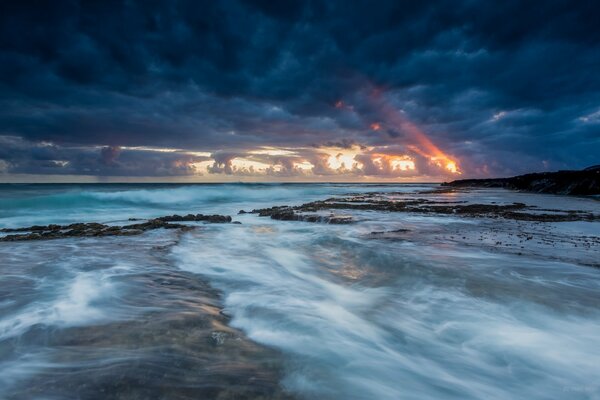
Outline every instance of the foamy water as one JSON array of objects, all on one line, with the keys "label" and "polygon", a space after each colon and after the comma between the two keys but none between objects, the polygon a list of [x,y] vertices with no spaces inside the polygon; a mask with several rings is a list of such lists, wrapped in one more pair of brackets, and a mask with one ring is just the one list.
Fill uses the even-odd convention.
[{"label": "foamy water", "polygon": [[[502,233],[514,230],[541,230],[557,237],[600,236],[597,222],[533,224],[365,211],[353,213],[357,223],[343,226],[277,221],[246,214],[233,217],[242,225],[205,225],[178,238],[172,231],[154,231],[135,238],[74,239],[25,243],[0,243],[0,318],[0,395],[9,398],[74,398],[78,387],[112,388],[96,381],[115,379],[126,371],[133,393],[144,398],[169,398],[169,393],[143,392],[145,373],[154,377],[153,387],[193,388],[176,398],[191,398],[208,372],[199,352],[192,364],[181,365],[196,344],[193,334],[196,325],[187,325],[180,331],[166,329],[175,321],[206,309],[206,293],[199,290],[205,282],[217,291],[223,314],[231,317],[228,323],[259,344],[278,352],[279,384],[295,397],[311,399],[545,399],[549,398],[600,399],[600,270],[585,265],[599,253],[597,246],[569,251],[531,240],[517,251],[505,251],[483,241],[460,239],[491,226]],[[76,188],[5,187],[0,226],[85,220],[102,222],[186,212],[234,214],[241,209],[300,203],[347,193],[376,191],[403,192],[403,196],[426,197],[432,186],[281,185],[115,186]],[[597,201],[486,190],[475,195],[463,194],[465,201],[523,201],[555,207],[600,211]],[[374,237],[371,232],[409,228],[409,233],[394,239]],[[71,392],[58,389],[48,381],[76,382]],[[165,345],[178,336],[177,353],[164,351]],[[89,391],[81,390],[80,398],[94,398]],[[140,370],[140,360],[148,360]]]}]

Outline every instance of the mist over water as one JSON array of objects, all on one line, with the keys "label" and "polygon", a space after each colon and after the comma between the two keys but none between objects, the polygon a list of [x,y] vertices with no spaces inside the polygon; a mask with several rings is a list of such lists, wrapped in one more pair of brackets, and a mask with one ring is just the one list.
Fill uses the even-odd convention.
[{"label": "mist over water", "polygon": [[[358,239],[364,229],[326,226],[317,229],[274,223],[219,232],[208,237],[191,235],[173,251],[184,269],[205,276],[226,294],[225,309],[234,315],[233,325],[244,330],[251,339],[283,350],[290,357],[285,386],[310,398],[368,399],[427,398],[547,398],[560,391],[572,398],[598,396],[600,372],[596,366],[600,356],[598,297],[600,292],[599,271],[560,263],[539,263],[472,251],[466,254],[451,248],[430,248],[431,244],[384,243],[370,244]],[[571,303],[567,310],[562,304],[566,301]]]},{"label": "mist over water", "polygon": [[[427,197],[433,185],[241,185],[135,185],[19,187],[13,185],[0,187],[0,227],[81,221],[109,222],[187,212],[229,214],[242,224],[205,225],[184,234],[159,230],[135,237],[78,239],[0,244],[0,398],[76,398],[97,398],[99,392],[116,399],[116,393],[131,393],[131,398],[214,398],[198,396],[208,382],[217,382],[220,389],[248,380],[261,388],[247,397],[272,396],[279,384],[293,397],[310,399],[545,399],[549,398],[598,399],[600,395],[600,269],[585,266],[586,257],[597,256],[598,248],[576,250],[566,256],[557,250],[540,250],[541,243],[527,242],[519,252],[500,251],[491,243],[455,239],[493,227],[501,232],[516,228],[509,222],[354,210],[355,225],[334,225],[276,221],[252,214],[236,215],[238,210],[301,203],[348,193],[377,191],[418,198]],[[529,202],[565,209],[600,210],[598,201],[494,191],[463,195],[458,201]],[[597,222],[547,224],[542,227],[557,236],[600,236]],[[406,235],[390,238],[370,233],[408,228]],[[222,350],[207,361],[207,344]],[[208,310],[215,319],[205,323],[196,318]],[[538,223],[527,223],[517,229],[542,229]]]}]

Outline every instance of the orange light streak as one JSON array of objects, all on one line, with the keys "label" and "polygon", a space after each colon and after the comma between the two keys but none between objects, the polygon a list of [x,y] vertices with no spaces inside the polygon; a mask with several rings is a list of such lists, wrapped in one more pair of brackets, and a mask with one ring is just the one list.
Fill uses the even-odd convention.
[{"label": "orange light streak", "polygon": [[412,122],[407,119],[404,115],[388,102],[381,95],[380,91],[374,90],[373,96],[377,106],[385,118],[387,124],[398,128],[408,136],[414,143],[408,146],[408,148],[426,158],[432,163],[444,169],[453,174],[461,174],[458,160],[448,155],[433,143],[425,133]]}]

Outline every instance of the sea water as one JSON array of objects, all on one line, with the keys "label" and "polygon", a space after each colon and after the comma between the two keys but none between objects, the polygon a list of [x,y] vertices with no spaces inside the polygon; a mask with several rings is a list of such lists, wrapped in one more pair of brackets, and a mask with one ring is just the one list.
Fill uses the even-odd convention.
[{"label": "sea water", "polygon": [[[135,237],[75,238],[41,241],[0,243],[0,398],[195,398],[218,379],[221,388],[236,384],[236,377],[254,379],[267,368],[278,372],[255,383],[265,386],[259,395],[276,397],[268,379],[292,397],[311,399],[599,399],[600,391],[600,271],[593,263],[599,259],[600,222],[592,221],[553,223],[519,222],[449,216],[363,211],[348,212],[357,221],[349,226],[275,220],[237,211],[279,205],[293,205],[350,193],[380,192],[402,198],[428,198],[435,185],[271,184],[172,185],[4,185],[0,186],[0,228],[90,221],[123,225],[128,219],[192,213],[232,215],[240,224],[201,224],[193,231],[154,230]],[[508,203],[519,201],[542,207],[600,212],[598,200],[486,190],[459,194],[434,195],[467,202]],[[193,315],[215,311],[227,317],[227,327],[199,326]],[[207,348],[200,333],[209,330],[217,345],[233,336],[250,344]],[[530,233],[534,239],[521,242],[514,239],[516,232]],[[372,234],[400,229],[405,233],[391,236]],[[228,328],[240,335],[221,336]]]}]

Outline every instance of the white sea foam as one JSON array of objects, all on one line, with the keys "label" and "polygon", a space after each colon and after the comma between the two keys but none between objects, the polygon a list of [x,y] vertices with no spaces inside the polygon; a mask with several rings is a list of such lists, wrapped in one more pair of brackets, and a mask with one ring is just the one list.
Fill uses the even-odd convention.
[{"label": "white sea foam", "polygon": [[0,319],[0,340],[20,335],[32,326],[39,324],[61,327],[77,326],[109,318],[107,310],[97,303],[104,298],[110,297],[116,293],[117,285],[111,281],[111,276],[104,271],[94,271],[79,273],[62,287],[55,291],[59,293],[53,300],[33,302],[24,309]]},{"label": "white sea foam", "polygon": [[15,384],[32,376],[44,369],[53,366],[43,355],[37,354],[25,354],[13,360],[0,360],[0,396],[2,396],[10,390]]},{"label": "white sea foam", "polygon": [[[200,237],[191,235],[173,251],[181,268],[200,274],[224,291],[226,311],[233,316],[232,325],[242,329],[255,341],[282,349],[289,362],[284,385],[305,398],[360,399],[434,399],[445,398],[462,399],[553,398],[557,393],[572,398],[597,398],[600,391],[600,370],[595,367],[600,357],[600,315],[593,310],[586,310],[586,316],[569,315],[515,296],[521,296],[522,284],[541,285],[534,281],[498,274],[498,268],[510,269],[511,258],[478,251],[433,250],[431,260],[442,259],[448,264],[424,268],[428,256],[425,248],[412,248],[413,256],[393,252],[400,248],[388,243],[378,250],[381,258],[369,258],[373,250],[368,244],[352,241],[344,248],[338,248],[322,236],[342,237],[354,228],[323,227],[313,230],[297,224],[276,224],[248,219],[245,225],[231,229],[216,228]],[[382,286],[372,287],[340,280],[323,270],[320,260],[324,251],[329,257],[328,263],[344,267],[348,263],[380,263],[382,271],[395,277]],[[470,293],[465,283],[479,277],[485,280],[490,296]],[[553,282],[563,288],[560,271],[570,265],[545,266],[545,274],[550,281],[556,269],[558,279]],[[530,261],[526,268],[544,268]],[[352,258],[343,258],[342,252],[352,251]],[[542,285],[537,290],[550,290]],[[255,223],[268,225],[256,228]]]}]

